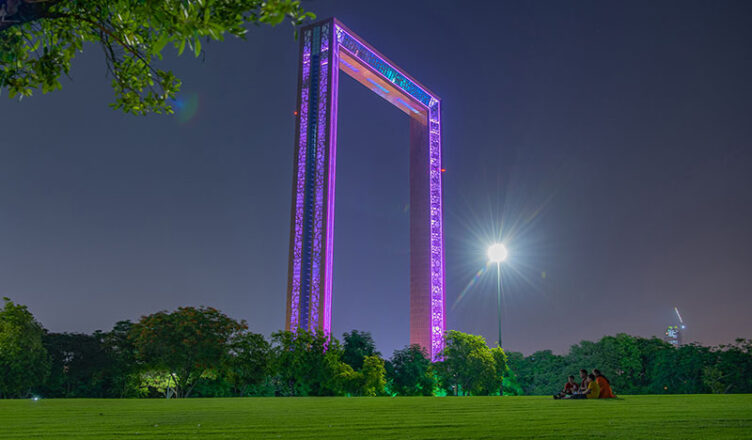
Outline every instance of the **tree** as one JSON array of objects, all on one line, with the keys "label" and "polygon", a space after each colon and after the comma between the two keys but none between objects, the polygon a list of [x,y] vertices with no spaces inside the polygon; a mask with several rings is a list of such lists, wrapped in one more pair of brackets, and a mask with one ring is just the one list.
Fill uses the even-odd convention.
[{"label": "tree", "polygon": [[145,397],[151,398],[156,397],[164,397],[168,399],[175,395],[176,384],[172,375],[164,371],[152,370],[144,370],[139,376],[139,395]]},{"label": "tree", "polygon": [[315,16],[302,10],[298,0],[163,0],[0,0],[0,91],[6,89],[11,97],[31,96],[34,89],[41,89],[44,94],[61,88],[59,76],[68,74],[75,54],[89,47],[84,43],[97,43],[103,51],[116,96],[113,107],[132,114],[172,113],[170,101],[180,89],[180,82],[171,71],[158,67],[165,46],[172,45],[180,56],[187,46],[197,58],[202,52],[202,41],[221,41],[228,35],[244,38],[247,32],[247,24],[277,25],[286,19],[296,26]]},{"label": "tree", "polygon": [[674,348],[669,343],[655,337],[647,339],[645,338],[636,338],[637,346],[640,356],[640,371],[635,380],[635,393],[642,394],[653,393],[656,388],[653,384],[654,379],[651,375],[651,371],[658,358],[660,352]]},{"label": "tree", "polygon": [[688,344],[677,347],[673,347],[657,352],[648,374],[651,378],[650,393],[661,394],[692,394],[709,392],[702,379],[704,366],[711,364],[713,356],[709,348],[693,344]]},{"label": "tree", "polygon": [[274,356],[273,369],[280,384],[280,394],[288,396],[325,396],[340,395],[349,390],[356,388],[357,377],[350,366],[341,361],[343,350],[336,338],[327,336],[320,329],[314,332],[299,329],[295,332],[287,331],[280,331],[272,335]]},{"label": "tree", "polygon": [[360,391],[360,395],[367,396],[377,396],[384,395],[384,391],[386,383],[386,375],[384,362],[385,361],[375,354],[364,358],[361,371],[359,372],[362,376],[362,386]]},{"label": "tree", "polygon": [[132,329],[132,336],[137,355],[148,367],[165,372],[171,376],[175,384],[176,397],[188,397],[196,383],[204,373],[211,369],[219,369],[229,352],[230,348],[229,342],[240,332],[248,328],[244,321],[238,322],[211,307],[180,307],[175,312],[169,313],[164,311],[143,317]]},{"label": "tree", "polygon": [[703,384],[714,393],[747,393],[752,392],[752,340],[737,339],[734,343],[711,348],[712,358],[703,369]]},{"label": "tree", "polygon": [[525,357],[522,353],[516,352],[506,352],[507,360],[507,372],[505,377],[504,386],[505,391],[509,393],[511,391],[516,395],[532,394],[529,391],[530,375],[528,370],[530,369]]},{"label": "tree", "polygon": [[135,397],[140,395],[140,371],[142,366],[136,357],[136,351],[132,336],[134,324],[126,320],[118,321],[110,332],[102,333],[96,333],[108,357],[108,368],[106,376],[108,381],[109,397]]},{"label": "tree", "polygon": [[719,367],[724,373],[727,386],[725,392],[742,393],[752,393],[752,340],[749,339],[737,338],[734,344],[720,347],[722,351],[719,360]]},{"label": "tree", "polygon": [[704,386],[708,389],[714,394],[720,394],[725,392],[726,386],[723,382],[723,372],[716,366],[704,366],[702,373],[702,381]]},{"label": "tree", "polygon": [[44,347],[42,341],[44,330],[41,324],[37,322],[26,306],[13,303],[9,298],[3,298],[4,306],[0,311],[0,397],[24,397],[28,395],[32,387],[41,385],[48,375],[50,367],[47,352]]},{"label": "tree", "polygon": [[193,389],[190,396],[197,397],[229,397],[236,396],[237,393],[233,385],[226,374],[226,371],[218,369],[208,369],[203,373]]},{"label": "tree", "polygon": [[390,361],[386,363],[386,369],[388,386],[391,391],[396,394],[406,396],[428,396],[432,395],[434,383],[434,378],[430,371],[431,362],[423,348],[418,344],[412,344],[400,350],[395,350]]},{"label": "tree", "polygon": [[500,395],[504,394],[503,393],[503,388],[504,378],[508,375],[507,356],[504,350],[500,347],[496,347],[491,349],[491,354],[494,361],[495,373],[493,380],[494,384],[498,383]]},{"label": "tree", "polygon": [[39,390],[45,397],[92,397],[99,398],[110,397],[107,385],[107,374],[110,370],[109,359],[105,350],[98,336],[78,333],[46,333],[43,338],[44,345],[48,353],[51,364],[50,375],[43,385]]},{"label": "tree", "polygon": [[523,390],[518,378],[512,369],[508,369],[503,378],[503,391],[504,395],[519,396],[524,395]]},{"label": "tree", "polygon": [[110,332],[97,331],[92,334],[72,333],[45,333],[43,341],[51,363],[50,375],[44,383],[34,389],[46,397],[81,397],[96,398],[135,397],[139,396],[139,367],[136,361],[133,345],[128,337],[133,324],[128,321],[119,321]]},{"label": "tree", "polygon": [[334,393],[338,395],[345,394],[351,396],[363,396],[372,397],[385,395],[386,375],[384,360],[378,356],[365,356],[362,367],[359,371],[355,371],[351,366],[346,363],[342,362],[331,364],[330,374],[332,375],[332,379]]},{"label": "tree", "polygon": [[487,395],[499,390],[501,379],[496,377],[496,366],[494,358],[483,337],[451,330],[446,333],[445,349],[439,355],[444,359],[434,365],[438,375],[440,384],[448,394],[461,395]]},{"label": "tree", "polygon": [[352,330],[351,332],[343,334],[343,353],[342,360],[349,365],[356,371],[360,370],[363,365],[365,356],[380,356],[380,353],[375,350],[375,344],[370,332],[360,332],[357,330]]},{"label": "tree", "polygon": [[[596,368],[608,377],[613,388],[618,392],[629,394],[637,392],[642,366],[642,359],[639,345],[635,337],[625,334],[618,334],[614,336],[605,336],[596,342],[584,341],[578,345],[572,346],[567,359],[570,365],[590,370]],[[559,379],[562,383],[566,379]]]},{"label": "tree", "polygon": [[227,359],[224,368],[228,379],[232,385],[236,394],[240,396],[245,396],[265,382],[269,376],[271,364],[271,346],[260,333],[244,332],[236,336],[230,343],[230,355]]}]

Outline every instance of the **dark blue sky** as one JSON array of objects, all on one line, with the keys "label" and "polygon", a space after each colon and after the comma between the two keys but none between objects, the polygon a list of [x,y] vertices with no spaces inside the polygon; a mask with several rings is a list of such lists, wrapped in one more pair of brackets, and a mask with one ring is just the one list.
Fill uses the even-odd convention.
[{"label": "dark blue sky", "polygon": [[[312,1],[305,4],[322,18],[334,15],[443,98],[448,326],[496,339],[495,274],[483,273],[469,290],[465,288],[485,262],[485,248],[499,227],[514,255],[505,271],[504,347],[526,353],[546,348],[562,351],[575,342],[621,332],[650,337],[674,322],[673,307],[678,306],[689,325],[687,338],[713,345],[752,335],[752,80],[752,6],[749,2],[635,1],[438,2],[434,1]],[[54,331],[108,330],[117,321],[183,305],[213,305],[267,335],[284,326],[292,167],[297,45],[289,27],[251,29],[248,40],[206,44],[205,61],[188,56],[168,61],[184,82],[183,100],[199,102],[195,115],[133,117],[108,109],[112,96],[100,48],[91,47],[77,59],[62,91],[15,102],[3,97],[0,108],[0,294],[27,305],[46,327]],[[344,75],[341,80],[335,249],[334,331],[338,335],[353,328],[372,331],[384,355],[408,342],[408,117]]]}]

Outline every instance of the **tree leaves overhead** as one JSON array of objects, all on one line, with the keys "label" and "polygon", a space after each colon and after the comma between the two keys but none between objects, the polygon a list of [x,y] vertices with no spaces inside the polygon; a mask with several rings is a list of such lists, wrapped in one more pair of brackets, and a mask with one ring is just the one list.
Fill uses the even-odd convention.
[{"label": "tree leaves overhead", "polygon": [[180,89],[181,82],[172,72],[157,66],[166,48],[173,47],[179,55],[188,50],[197,58],[202,52],[202,41],[213,40],[222,41],[228,35],[244,38],[249,24],[274,26],[286,21],[296,26],[316,16],[303,10],[298,0],[4,0],[0,0],[0,94],[5,89],[11,98],[31,96],[36,89],[45,93],[61,89],[60,76],[70,74],[71,63],[76,54],[91,47],[85,43],[97,43],[104,52],[105,63],[111,76],[115,97],[112,107],[131,114],[173,113],[170,103]]}]

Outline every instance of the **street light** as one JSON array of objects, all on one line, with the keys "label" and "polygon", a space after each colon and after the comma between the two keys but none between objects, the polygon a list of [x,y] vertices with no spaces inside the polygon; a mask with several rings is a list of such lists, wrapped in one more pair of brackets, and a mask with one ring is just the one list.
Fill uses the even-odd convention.
[{"label": "street light", "polygon": [[496,243],[489,247],[488,252],[488,257],[490,261],[498,264],[506,260],[508,255],[508,251],[506,247],[503,243]]},{"label": "street light", "polygon": [[490,262],[495,263],[497,268],[497,302],[498,324],[498,347],[502,347],[502,337],[501,314],[501,280],[500,265],[508,258],[508,251],[506,247],[503,243],[495,243],[489,247],[487,254]]},{"label": "street light", "polygon": [[[506,247],[503,243],[495,243],[489,247],[487,254],[490,261],[491,262],[496,264],[497,272],[497,304],[498,326],[498,347],[502,349],[502,333],[501,310],[501,276],[500,265],[508,258],[508,251]],[[499,391],[501,397],[503,395],[503,386],[501,383]]]}]

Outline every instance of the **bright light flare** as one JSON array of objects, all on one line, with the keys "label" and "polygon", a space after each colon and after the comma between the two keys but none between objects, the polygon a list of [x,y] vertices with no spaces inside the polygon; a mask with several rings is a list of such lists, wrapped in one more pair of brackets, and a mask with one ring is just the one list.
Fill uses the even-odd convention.
[{"label": "bright light flare", "polygon": [[508,251],[506,247],[503,243],[496,243],[489,247],[487,255],[490,261],[494,263],[499,263],[503,262],[507,259],[508,255]]}]

